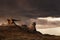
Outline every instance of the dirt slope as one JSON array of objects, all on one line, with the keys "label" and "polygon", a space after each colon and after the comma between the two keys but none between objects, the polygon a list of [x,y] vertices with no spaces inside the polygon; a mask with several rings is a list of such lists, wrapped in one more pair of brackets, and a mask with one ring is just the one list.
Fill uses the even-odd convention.
[{"label": "dirt slope", "polygon": [[20,28],[20,26],[0,26],[0,40],[60,40],[60,37],[58,36],[50,35],[46,34],[43,34],[37,31],[29,31],[25,29]]}]

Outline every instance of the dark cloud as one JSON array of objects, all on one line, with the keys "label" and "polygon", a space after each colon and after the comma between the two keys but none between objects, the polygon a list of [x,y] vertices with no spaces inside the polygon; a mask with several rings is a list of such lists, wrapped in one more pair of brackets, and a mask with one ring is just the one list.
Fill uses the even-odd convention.
[{"label": "dark cloud", "polygon": [[14,16],[22,16],[36,18],[36,17],[40,17],[53,16],[57,16],[55,17],[60,16],[60,0],[0,0],[0,16],[8,16],[6,15],[11,16],[11,15]]}]

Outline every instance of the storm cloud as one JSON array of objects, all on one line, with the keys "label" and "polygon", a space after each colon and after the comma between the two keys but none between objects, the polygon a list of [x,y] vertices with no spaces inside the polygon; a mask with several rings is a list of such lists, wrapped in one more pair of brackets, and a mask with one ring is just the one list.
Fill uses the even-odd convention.
[{"label": "storm cloud", "polygon": [[23,16],[32,18],[43,17],[51,16],[55,17],[59,17],[60,15],[60,0],[0,0],[0,16]]}]

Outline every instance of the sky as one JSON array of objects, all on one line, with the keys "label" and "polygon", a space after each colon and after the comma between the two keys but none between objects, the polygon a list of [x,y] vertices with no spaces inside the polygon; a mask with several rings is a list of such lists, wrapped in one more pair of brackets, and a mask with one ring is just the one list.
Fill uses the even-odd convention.
[{"label": "sky", "polygon": [[50,28],[59,27],[60,27],[60,16],[59,18],[51,17],[44,17],[46,18],[41,17],[39,18],[37,18],[36,21],[37,25],[36,25],[38,29]]},{"label": "sky", "polygon": [[59,16],[60,16],[60,0],[0,0],[0,16],[15,16],[13,17],[18,16],[20,17],[21,16],[32,18],[42,17],[51,16],[55,17],[56,15],[56,17]]},{"label": "sky", "polygon": [[59,18],[51,17],[41,17],[36,19],[38,20],[36,21],[37,23],[36,27],[37,31],[38,31],[44,34],[56,35],[60,36],[60,16]]},{"label": "sky", "polygon": [[[8,18],[10,17],[15,18],[21,20],[22,19],[23,21],[26,21],[27,20],[27,21],[30,22],[31,19],[35,19],[35,20],[38,19],[37,21],[38,23],[37,24],[38,24],[38,26],[40,26],[40,27],[37,28],[41,28],[43,33],[44,33],[45,31],[43,32],[43,30],[46,30],[44,28],[50,28],[53,27],[53,29],[51,29],[51,31],[50,31],[50,29],[46,29],[50,31],[50,34],[51,34],[51,31],[53,31],[53,34],[58,34],[58,32],[60,32],[59,29],[58,32],[57,31],[58,28],[56,29],[56,32],[54,33],[55,27],[59,27],[60,26],[60,21],[59,21],[59,18],[60,18],[60,0],[0,0],[0,22],[2,22],[3,19],[3,22]],[[54,18],[49,18],[49,20],[45,18],[39,19],[38,18],[40,18],[40,17],[55,17],[55,19]],[[54,20],[56,19],[57,20],[56,18],[59,17],[58,19],[58,21],[53,21]],[[52,21],[49,21],[49,20],[52,20]],[[46,31],[47,32],[49,33],[48,31]],[[39,23],[39,22],[41,22]],[[49,23],[47,24],[47,23]],[[29,21],[28,21],[29,20]],[[42,26],[42,27],[41,26]],[[40,30],[40,29],[39,29]],[[60,34],[59,35],[60,35]]]},{"label": "sky", "polygon": [[60,27],[55,27],[57,28],[53,28],[43,29],[37,29],[37,31],[41,32],[43,34],[48,34],[53,35],[60,36]]}]

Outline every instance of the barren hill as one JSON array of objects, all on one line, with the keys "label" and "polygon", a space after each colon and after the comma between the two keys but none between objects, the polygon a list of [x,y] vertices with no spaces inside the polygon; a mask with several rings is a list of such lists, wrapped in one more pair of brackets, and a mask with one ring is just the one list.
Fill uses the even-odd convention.
[{"label": "barren hill", "polygon": [[0,40],[60,40],[60,37],[58,36],[51,35],[45,34],[43,34],[37,31],[32,31],[32,32],[22,28],[19,26],[0,26]]}]

